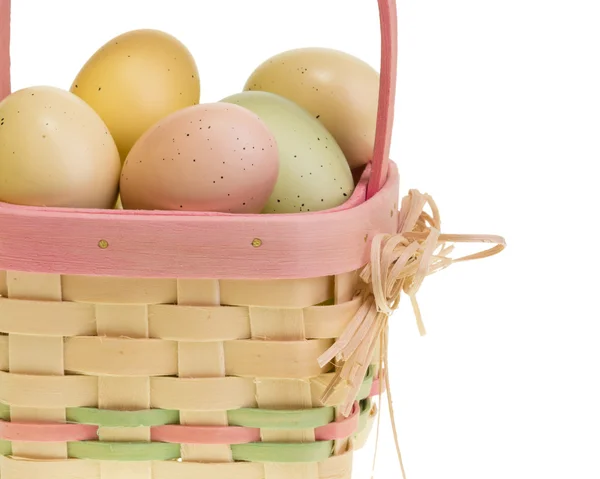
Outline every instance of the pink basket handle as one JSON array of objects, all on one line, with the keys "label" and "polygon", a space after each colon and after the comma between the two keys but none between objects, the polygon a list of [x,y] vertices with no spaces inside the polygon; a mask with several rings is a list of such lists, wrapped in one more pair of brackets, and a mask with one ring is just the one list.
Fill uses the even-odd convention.
[{"label": "pink basket handle", "polygon": [[[379,102],[375,143],[372,166],[372,172],[367,192],[367,200],[379,191],[385,182],[387,175],[394,114],[397,67],[397,21],[396,0],[378,0],[380,12],[382,53],[381,58]],[[11,90],[10,81],[10,14],[11,0],[0,0],[0,101],[10,94]]]}]

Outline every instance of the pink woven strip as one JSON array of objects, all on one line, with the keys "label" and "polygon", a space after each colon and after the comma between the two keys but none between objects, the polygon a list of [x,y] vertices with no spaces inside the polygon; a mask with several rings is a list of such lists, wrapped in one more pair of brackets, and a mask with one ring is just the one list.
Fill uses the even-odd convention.
[{"label": "pink woven strip", "polygon": [[385,382],[382,382],[380,378],[378,376],[373,382],[371,390],[369,397],[375,397],[381,395],[384,391],[385,393]]},{"label": "pink woven strip", "polygon": [[10,422],[0,421],[0,439],[9,441],[32,442],[68,442],[92,440],[97,439],[98,426],[79,424],[28,423]]},{"label": "pink woven strip", "polygon": [[376,135],[372,162],[373,169],[367,192],[367,200],[381,190],[386,180],[389,163],[390,149],[393,130],[397,75],[398,37],[397,15],[396,0],[378,0],[380,13],[382,54],[381,58],[379,104],[376,128]]},{"label": "pink woven strip", "polygon": [[[256,428],[224,426],[223,427],[172,425],[151,427],[151,441],[180,444],[231,445],[252,443],[261,441],[260,429]],[[79,424],[25,423],[0,421],[0,439],[10,441],[33,442],[71,442],[93,440],[97,439],[98,426]],[[349,417],[315,429],[315,440],[323,441],[346,439],[358,431],[360,407],[357,401]]]},{"label": "pink woven strip", "polygon": [[151,428],[151,441],[181,444],[229,445],[257,442],[261,441],[260,429],[244,427],[218,426],[213,427],[199,426],[171,425],[166,425]]},{"label": "pink woven strip", "polygon": [[[369,241],[381,233],[397,232],[398,171],[391,165],[387,182],[380,193],[370,200],[350,209],[286,215],[243,215],[199,214],[181,215],[177,212],[148,212],[53,210],[0,204],[0,222],[2,233],[0,244],[0,270],[11,270],[27,272],[153,278],[270,279],[311,278],[348,272],[362,267],[369,261]],[[253,247],[253,238],[261,239],[261,247]],[[104,242],[107,247],[102,249],[99,242]]]},{"label": "pink woven strip", "polygon": [[325,426],[315,429],[315,441],[325,441],[343,439],[350,437],[357,432],[359,426],[360,412],[360,407],[358,402],[355,402],[352,412],[349,417],[337,422],[333,422]]}]

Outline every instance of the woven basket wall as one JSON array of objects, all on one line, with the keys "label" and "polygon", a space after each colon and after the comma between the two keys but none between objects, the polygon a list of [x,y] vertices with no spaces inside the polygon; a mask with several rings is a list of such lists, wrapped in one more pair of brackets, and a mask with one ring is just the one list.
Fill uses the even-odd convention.
[{"label": "woven basket wall", "polygon": [[[375,351],[369,369],[363,357],[355,384],[340,386],[326,402],[321,401],[339,366],[331,363],[321,368],[318,360],[363,310],[356,270],[370,263],[370,244],[377,235],[398,233],[398,170],[389,159],[393,123],[397,65],[397,21],[395,0],[378,0],[382,43],[379,100],[373,156],[351,198],[335,210],[294,215],[227,215],[198,213],[71,210],[0,204],[0,479],[351,479],[353,453],[366,442],[377,411],[371,398],[381,393],[379,351]],[[0,101],[11,93],[10,30],[11,0],[0,0]],[[342,405],[350,405],[358,388],[351,414]]]},{"label": "woven basket wall", "polygon": [[[61,479],[195,479],[201,477],[259,479],[315,479],[350,478],[352,461],[351,450],[360,447],[367,436],[375,412],[369,397],[379,391],[376,380],[379,366],[374,362],[361,388],[355,413],[347,420],[337,413],[335,406],[343,401],[343,388],[324,407],[319,400],[331,378],[331,366],[321,370],[315,360],[338,337],[360,306],[355,294],[356,273],[302,280],[238,281],[114,278],[2,272],[0,276],[0,413],[0,450],[3,457],[0,463],[1,479],[43,477]],[[50,459],[59,461],[29,461],[22,458]],[[10,428],[17,423],[30,423],[28,427]]]}]

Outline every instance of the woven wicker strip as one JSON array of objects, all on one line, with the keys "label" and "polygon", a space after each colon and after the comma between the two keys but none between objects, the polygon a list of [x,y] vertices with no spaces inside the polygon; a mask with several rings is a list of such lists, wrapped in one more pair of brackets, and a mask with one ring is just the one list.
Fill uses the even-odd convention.
[{"label": "woven wicker strip", "polygon": [[[0,469],[2,473],[2,479],[16,479],[44,477],[50,479],[135,479],[146,476],[155,479],[195,479],[202,478],[235,479],[263,479],[272,473],[273,468],[289,471],[284,465],[273,466],[268,464],[239,462],[235,463],[208,464],[170,461],[160,462],[132,463],[124,463],[112,462],[108,464],[102,464],[97,461],[70,460],[56,461],[30,461],[4,457],[0,459]],[[347,453],[307,467],[312,475],[307,477],[318,479],[350,479],[352,464],[352,453]],[[289,475],[294,479],[299,476]]]},{"label": "woven wicker strip", "polygon": [[[148,310],[148,336],[152,338],[178,341],[201,342],[210,342],[249,339],[251,336],[249,307],[211,307],[164,305],[149,305]],[[91,336],[97,334],[96,307],[92,304],[19,300],[0,298],[0,330],[4,333],[66,337],[77,336]],[[306,339],[327,339],[339,337],[360,306],[359,298],[344,303],[328,306],[307,307],[303,311]],[[126,323],[121,327],[126,328]]]},{"label": "woven wicker strip", "polygon": [[[112,458],[129,461],[139,461],[158,456],[162,457],[171,454],[177,459],[179,453],[168,444],[213,444],[238,445],[251,443],[247,449],[233,448],[233,451],[242,451],[264,455],[264,450],[256,442],[260,440],[259,429],[232,427],[162,426],[152,428],[152,439],[156,443],[128,443],[90,442],[97,436],[97,427],[79,424],[13,423],[0,421],[0,449],[3,455],[11,455],[11,441],[36,442],[68,442],[69,457],[110,460],[101,456],[107,447],[119,455]],[[370,400],[366,400],[355,406],[352,416],[339,423],[332,423],[315,429],[316,444],[321,444],[313,450],[320,450],[323,446],[323,441],[327,442],[337,439],[362,436],[367,427],[372,412]],[[268,460],[268,462],[290,462],[289,451],[294,449],[288,444],[281,446],[278,456]],[[271,452],[279,446],[275,443],[271,443]],[[78,446],[78,441],[86,442],[85,446]],[[167,443],[161,448],[156,444]]]}]

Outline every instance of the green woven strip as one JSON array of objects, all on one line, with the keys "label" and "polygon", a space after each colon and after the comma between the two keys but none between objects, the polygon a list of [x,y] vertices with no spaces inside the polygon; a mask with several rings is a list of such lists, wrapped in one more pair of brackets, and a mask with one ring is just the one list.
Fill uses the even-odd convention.
[{"label": "green woven strip", "polygon": [[[309,429],[324,426],[332,422],[336,416],[333,406],[301,410],[269,410],[253,408],[246,408],[228,411],[229,425],[265,429]],[[73,423],[95,425],[103,427],[151,427],[179,423],[179,412],[175,410],[167,410],[157,409],[138,411],[114,411],[80,407],[82,408],[67,408],[67,421]],[[374,367],[370,366],[356,399],[361,401],[369,397],[373,383]],[[10,421],[10,407],[0,402],[0,420]]]},{"label": "green woven strip", "polygon": [[139,411],[120,411],[102,410],[94,408],[67,408],[67,421],[75,423],[95,425],[106,427],[148,427],[175,424],[179,424],[179,412],[174,410],[166,410],[158,409]]},{"label": "green woven strip", "polygon": [[10,419],[10,408],[7,404],[0,403],[0,420],[9,421]]},{"label": "green woven strip", "polygon": [[0,456],[8,456],[12,455],[12,445],[10,441],[0,440]]},{"label": "green woven strip", "polygon": [[231,446],[234,461],[242,461],[264,463],[311,463],[324,461],[332,455],[333,447],[333,441],[323,441],[319,442],[297,444],[289,443],[256,443]]},{"label": "green woven strip", "polygon": [[360,411],[359,424],[357,434],[359,434],[366,428],[369,417],[369,414],[371,410],[372,402],[369,398],[360,402]]},{"label": "green woven strip", "polygon": [[371,390],[373,384],[374,376],[374,366],[370,365],[367,371],[367,374],[359,391],[357,399],[359,401],[366,399],[370,396]]},{"label": "green woven strip", "polygon": [[[161,461],[178,459],[180,455],[180,445],[165,443],[123,443],[90,441],[68,443],[68,454],[70,458],[80,459],[122,461]],[[239,461],[281,463],[321,462],[330,457],[332,452],[333,441],[322,441],[311,443],[290,444],[276,443],[254,443],[231,446],[234,460]],[[361,410],[357,435],[364,431],[368,423],[372,402],[369,398],[360,402]],[[0,440],[0,456],[8,456],[12,454],[11,442]],[[323,408],[316,410],[322,413],[333,413],[333,408]],[[157,420],[158,416],[147,416],[153,420]],[[166,421],[174,418],[164,415]],[[91,410],[91,414],[96,414],[97,410]],[[305,423],[299,422],[298,427]]]},{"label": "green woven strip", "polygon": [[[70,458],[96,460],[125,461],[161,461],[178,459],[180,455],[180,445],[163,443],[124,443],[89,441],[68,443],[68,453]],[[322,462],[331,456],[334,441],[323,441],[321,442],[296,444],[270,443],[256,443],[231,446],[234,461],[281,463]]]},{"label": "green woven strip", "polygon": [[161,461],[177,459],[180,457],[180,445],[167,443],[127,443],[113,442],[84,441],[80,442],[72,442],[68,443],[68,454],[70,458],[98,460],[123,461]]},{"label": "green woven strip", "polygon": [[326,425],[332,422],[335,418],[334,407],[319,408],[302,410],[273,410],[253,409],[247,408],[236,410],[228,411],[229,426],[241,426],[253,428],[270,429],[307,429],[314,428]]}]

